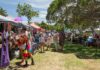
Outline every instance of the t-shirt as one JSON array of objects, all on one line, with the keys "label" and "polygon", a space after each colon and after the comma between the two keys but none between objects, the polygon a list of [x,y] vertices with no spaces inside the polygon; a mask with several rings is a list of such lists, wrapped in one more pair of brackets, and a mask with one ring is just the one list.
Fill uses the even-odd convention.
[{"label": "t-shirt", "polygon": [[41,36],[39,40],[41,42],[45,42],[45,40],[44,36]]},{"label": "t-shirt", "polygon": [[28,36],[28,31],[25,32],[26,36]]},{"label": "t-shirt", "polygon": [[8,32],[4,31],[4,38],[8,38],[9,34]]},{"label": "t-shirt", "polygon": [[39,34],[35,34],[35,42],[38,43],[39,41],[40,34],[39,36]]},{"label": "t-shirt", "polygon": [[6,38],[10,35],[8,34],[10,33],[6,32]]},{"label": "t-shirt", "polygon": [[57,42],[59,40],[58,35],[57,33],[53,36],[54,42]]},{"label": "t-shirt", "polygon": [[93,37],[89,36],[90,37],[86,40],[89,42],[93,42]]}]

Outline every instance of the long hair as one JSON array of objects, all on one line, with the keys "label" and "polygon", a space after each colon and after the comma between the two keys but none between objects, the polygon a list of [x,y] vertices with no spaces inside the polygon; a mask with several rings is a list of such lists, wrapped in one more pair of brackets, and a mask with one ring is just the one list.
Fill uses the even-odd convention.
[{"label": "long hair", "polygon": [[3,23],[0,23],[0,32],[3,32],[4,28],[4,27]]}]

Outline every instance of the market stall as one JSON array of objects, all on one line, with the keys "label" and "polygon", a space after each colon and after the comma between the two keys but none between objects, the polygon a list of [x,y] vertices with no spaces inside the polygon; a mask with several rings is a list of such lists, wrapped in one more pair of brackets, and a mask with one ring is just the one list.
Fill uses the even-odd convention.
[{"label": "market stall", "polygon": [[[12,25],[14,29],[17,29],[15,27],[18,27],[20,25],[14,21],[14,20],[8,17],[5,17],[0,15],[0,67],[5,67],[9,65],[10,62],[10,57],[9,57],[9,37],[10,37],[10,33],[9,33],[11,30],[12,29]],[[15,31],[16,31],[16,30]]]},{"label": "market stall", "polygon": [[42,28],[34,23],[31,23],[30,26],[31,26],[35,29],[34,30],[38,31],[42,31],[46,30]]}]

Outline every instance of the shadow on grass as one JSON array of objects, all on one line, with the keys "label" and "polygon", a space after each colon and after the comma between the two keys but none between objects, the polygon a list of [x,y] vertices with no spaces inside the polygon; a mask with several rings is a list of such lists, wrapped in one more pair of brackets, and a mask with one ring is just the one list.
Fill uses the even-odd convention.
[{"label": "shadow on grass", "polygon": [[100,48],[90,47],[85,46],[77,44],[65,44],[64,50],[63,53],[74,53],[78,58],[83,59],[100,59]]},{"label": "shadow on grass", "polygon": [[19,68],[21,67],[18,66],[9,66],[6,68],[1,70],[21,70]]},{"label": "shadow on grass", "polygon": [[[78,58],[83,59],[100,59],[100,48],[94,47],[89,47],[78,44],[72,44],[68,42],[66,42],[66,44],[64,46],[64,50],[63,51],[59,50],[57,52],[67,54],[65,53],[74,53]],[[52,49],[53,52],[56,52],[54,49]],[[54,48],[54,46],[52,47]]]},{"label": "shadow on grass", "polygon": [[20,62],[16,62],[16,67],[20,67],[18,68],[22,67],[20,68],[25,68],[29,66],[29,63],[26,67],[26,65],[21,65]]}]

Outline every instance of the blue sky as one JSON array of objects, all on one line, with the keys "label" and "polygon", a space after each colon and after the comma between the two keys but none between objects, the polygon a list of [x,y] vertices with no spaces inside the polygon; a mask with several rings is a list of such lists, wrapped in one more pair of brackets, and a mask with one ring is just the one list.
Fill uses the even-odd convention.
[{"label": "blue sky", "polygon": [[[0,7],[5,8],[3,9],[7,10],[8,15],[12,17],[17,17],[16,9],[17,7],[18,2],[19,3],[24,4],[22,3],[27,3],[31,5],[33,8],[34,9],[38,11],[39,11],[39,17],[35,17],[31,19],[33,20],[31,21],[36,22],[46,21],[45,17],[46,17],[47,12],[47,8],[48,8],[50,4],[53,0],[0,0]],[[26,21],[28,20],[24,17],[22,17],[23,22],[24,21]]]}]

